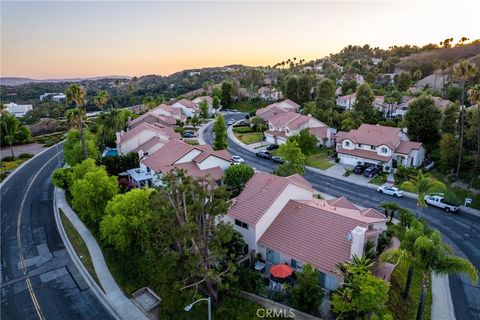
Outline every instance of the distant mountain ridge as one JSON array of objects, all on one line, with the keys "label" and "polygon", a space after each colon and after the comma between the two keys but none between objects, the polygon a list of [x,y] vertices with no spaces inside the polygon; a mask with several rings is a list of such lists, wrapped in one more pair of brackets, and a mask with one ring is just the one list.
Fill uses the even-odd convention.
[{"label": "distant mountain ridge", "polygon": [[112,75],[114,76],[101,76],[95,77],[75,78],[53,79],[36,79],[20,77],[0,77],[0,84],[8,86],[15,86],[30,83],[40,83],[71,82],[77,82],[89,80],[112,79],[130,79],[130,76],[118,76]]}]

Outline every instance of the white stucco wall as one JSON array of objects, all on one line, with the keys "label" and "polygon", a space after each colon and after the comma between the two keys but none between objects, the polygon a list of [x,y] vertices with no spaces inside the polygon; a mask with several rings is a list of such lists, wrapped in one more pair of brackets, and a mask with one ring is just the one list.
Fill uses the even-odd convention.
[{"label": "white stucco wall", "polygon": [[202,153],[202,151],[195,149],[193,149],[175,162],[176,163],[183,163],[192,161],[195,157]]},{"label": "white stucco wall", "polygon": [[205,169],[213,168],[219,166],[222,170],[226,170],[231,164],[231,162],[211,155],[199,163],[197,163],[200,169],[204,170]]},{"label": "white stucco wall", "polygon": [[158,137],[159,138],[166,143],[169,139],[169,137],[156,131],[148,129],[144,129],[136,135],[125,141],[122,141],[122,143],[117,145],[118,152],[121,154],[126,154],[137,148],[139,146],[154,137]]},{"label": "white stucco wall", "polygon": [[246,242],[248,246],[248,250],[256,250],[255,233],[255,226],[249,224],[248,226],[248,230],[239,226],[235,225],[235,218],[231,217],[232,216],[225,215],[222,219],[223,221],[227,223],[231,223],[234,229],[239,232],[242,236],[244,241]]}]

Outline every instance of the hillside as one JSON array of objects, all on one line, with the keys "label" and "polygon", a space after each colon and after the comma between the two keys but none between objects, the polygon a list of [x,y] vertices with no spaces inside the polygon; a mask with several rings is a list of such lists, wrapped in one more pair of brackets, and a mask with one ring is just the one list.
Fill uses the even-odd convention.
[{"label": "hillside", "polygon": [[78,82],[90,80],[92,81],[104,79],[129,79],[129,76],[102,76],[98,77],[79,78],[57,79],[36,79],[17,77],[0,77],[0,85],[11,86],[16,86],[31,83],[48,83],[71,82]]},{"label": "hillside", "polygon": [[479,67],[480,57],[480,43],[476,43],[450,48],[441,48],[410,55],[399,60],[401,61],[396,64],[396,71],[409,71],[413,65],[418,65],[424,74],[425,77],[433,72],[432,62],[437,58],[438,59],[455,62],[461,59],[468,59],[472,58],[474,63]]}]

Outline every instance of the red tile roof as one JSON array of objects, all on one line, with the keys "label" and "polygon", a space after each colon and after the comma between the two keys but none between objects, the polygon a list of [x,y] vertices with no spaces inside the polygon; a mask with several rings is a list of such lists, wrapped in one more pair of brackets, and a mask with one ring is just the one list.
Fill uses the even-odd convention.
[{"label": "red tile roof", "polygon": [[177,102],[188,108],[195,109],[197,109],[198,108],[197,104],[196,104],[193,102],[189,100],[185,99],[182,99]]},{"label": "red tile roof", "polygon": [[391,156],[383,156],[379,155],[374,151],[370,151],[362,149],[356,149],[352,150],[341,148],[343,149],[338,149],[337,152],[339,154],[343,154],[360,157],[378,161],[382,161],[387,162],[391,159]]},{"label": "red tile roof", "polygon": [[391,149],[395,149],[400,140],[401,129],[399,128],[385,126],[365,124],[362,124],[358,129],[347,132],[339,132],[337,135],[337,141],[342,141],[348,139],[355,143],[370,145],[376,146],[385,145],[391,148]]},{"label": "red tile roof", "polygon": [[[347,240],[347,236],[356,226],[368,227],[368,223],[364,221],[364,217],[359,214],[359,210],[339,209],[339,207],[330,207],[324,200],[300,201],[290,200],[287,204],[259,239],[258,243],[300,261],[311,264],[322,272],[338,276],[336,264],[349,260],[351,249],[351,241]],[[379,222],[385,220],[379,219],[371,219],[372,222]]]},{"label": "red tile roof", "polygon": [[289,184],[292,183],[308,190],[311,190],[311,184],[302,177],[298,175],[294,175],[289,177],[282,177],[262,172],[256,172],[252,178],[247,183],[243,191],[234,201],[234,203],[227,214],[250,224],[255,225],[276,200]]},{"label": "red tile roof", "polygon": [[317,137],[317,139],[321,140],[324,138],[328,138],[327,131],[328,133],[328,127],[324,126],[326,127],[320,127],[310,128],[310,132],[316,137]]},{"label": "red tile roof", "polygon": [[159,125],[155,125],[146,123],[141,123],[141,124],[131,129],[126,132],[120,133],[120,143],[121,143],[135,136],[144,130],[152,130],[165,135],[169,137],[170,139],[181,138],[181,136],[173,130],[173,128],[168,127]]},{"label": "red tile roof", "polygon": [[157,122],[163,125],[175,125],[176,123],[176,119],[172,116],[160,115],[156,114],[151,111],[148,111],[148,112],[133,120],[129,121],[128,126],[131,127],[136,125],[140,123],[146,122],[152,124],[156,122]]},{"label": "red tile roof", "polygon": [[401,140],[398,146],[395,150],[396,154],[397,153],[408,155],[409,154],[411,150],[418,150],[422,147],[422,143],[418,142],[408,141]]},{"label": "red tile roof", "polygon": [[215,180],[220,180],[223,176],[223,172],[221,168],[217,166],[212,168],[201,170],[195,162],[184,162],[186,163],[181,163],[173,165],[167,166],[163,166],[159,167],[158,172],[164,173],[164,174],[169,172],[175,169],[180,169],[185,170],[187,175],[194,177],[202,177],[209,176]]}]

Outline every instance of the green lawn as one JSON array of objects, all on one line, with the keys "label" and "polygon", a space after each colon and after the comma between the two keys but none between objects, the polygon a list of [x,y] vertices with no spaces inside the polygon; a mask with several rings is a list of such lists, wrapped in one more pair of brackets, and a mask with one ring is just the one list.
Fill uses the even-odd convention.
[{"label": "green lawn", "polygon": [[1,161],[0,164],[0,182],[4,180],[8,175],[7,171],[11,172],[16,168],[29,159],[17,159],[13,161]]},{"label": "green lawn", "polygon": [[329,162],[328,158],[329,152],[330,149],[326,149],[324,148],[322,149],[318,149],[316,153],[308,156],[306,156],[306,165],[309,166],[317,168],[323,170],[325,170],[333,166],[334,164]]},{"label": "green lawn", "polygon": [[61,209],[59,209],[60,213],[61,220],[64,227],[66,233],[75,251],[82,261],[85,267],[97,284],[101,287],[100,283],[97,276],[88,250],[83,240],[80,235]]},{"label": "green lawn", "polygon": [[380,174],[378,175],[377,175],[369,181],[370,184],[379,185],[379,186],[385,184],[387,180],[386,175]]},{"label": "green lawn", "polygon": [[242,142],[246,144],[251,144],[256,143],[261,141],[261,137],[260,133],[256,132],[252,132],[248,133],[241,133],[243,134],[238,133],[234,133],[235,136]]},{"label": "green lawn", "polygon": [[[387,304],[390,311],[394,317],[395,320],[412,320],[416,318],[417,311],[421,289],[421,285],[422,275],[420,271],[415,271],[412,281],[409,298],[405,301],[403,300],[402,295],[406,280],[408,266],[404,263],[399,263],[392,276],[391,283],[391,287],[389,293],[389,300]],[[424,313],[424,319],[429,320],[431,315],[431,303],[432,301],[431,286],[429,286],[427,296]]]},{"label": "green lawn", "polygon": [[243,100],[245,101],[240,101],[232,104],[228,109],[234,109],[243,112],[250,113],[248,112],[254,111],[263,107],[267,105],[266,101],[261,100],[255,101],[255,102],[247,100]]}]

